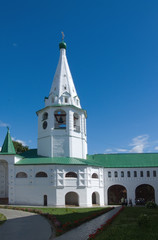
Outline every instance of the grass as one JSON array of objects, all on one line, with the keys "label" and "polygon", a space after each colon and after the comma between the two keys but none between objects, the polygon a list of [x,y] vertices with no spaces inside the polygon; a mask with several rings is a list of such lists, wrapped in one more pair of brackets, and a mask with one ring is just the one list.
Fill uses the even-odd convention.
[{"label": "grass", "polygon": [[6,218],[3,214],[0,213],[0,225],[4,223],[7,219]]},{"label": "grass", "polygon": [[36,208],[34,209],[38,209],[44,213],[47,213],[52,214],[63,224],[65,224],[67,222],[71,222],[88,217],[94,214],[95,213],[99,212],[106,208],[102,208],[98,207],[96,208]]},{"label": "grass", "polygon": [[[128,208],[128,207],[123,210],[111,224],[105,228],[106,229],[94,238],[97,240],[158,240],[158,227],[157,229],[158,223],[158,209],[148,209],[144,207],[136,207]],[[140,221],[140,217],[144,216],[144,214],[148,217],[149,221],[148,223],[140,224],[139,219]]]}]

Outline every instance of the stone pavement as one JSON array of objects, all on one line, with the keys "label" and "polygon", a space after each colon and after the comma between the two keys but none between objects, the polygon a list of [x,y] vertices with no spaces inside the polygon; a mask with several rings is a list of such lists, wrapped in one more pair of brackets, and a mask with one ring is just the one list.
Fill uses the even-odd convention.
[{"label": "stone pavement", "polygon": [[75,228],[60,236],[55,238],[55,240],[87,240],[89,235],[92,234],[103,224],[116,213],[120,210],[121,206],[117,206],[117,207],[109,212],[106,213],[90,221],[83,224],[76,228]]},{"label": "stone pavement", "polygon": [[6,209],[0,209],[0,213],[4,214],[7,218],[8,219],[5,223],[0,226],[0,240],[49,240],[51,236],[52,232],[51,227],[49,223],[45,218],[41,216],[36,214],[23,211],[12,210]]}]

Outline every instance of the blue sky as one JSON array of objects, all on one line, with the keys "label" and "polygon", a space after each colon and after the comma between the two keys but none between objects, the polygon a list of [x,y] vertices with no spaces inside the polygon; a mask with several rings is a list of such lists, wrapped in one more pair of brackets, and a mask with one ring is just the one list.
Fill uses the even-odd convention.
[{"label": "blue sky", "polygon": [[37,120],[36,111],[44,107],[44,97],[48,96],[59,57],[58,44],[61,40],[61,31],[64,31],[67,45],[67,57],[76,88],[83,108],[87,110],[88,150],[89,154],[119,152],[158,152],[158,46],[158,0],[139,0],[135,1],[119,0],[92,0],[81,1],[71,0],[63,1],[45,0],[29,0],[25,1],[15,0],[0,1],[0,28],[1,34],[0,45],[0,142],[1,147],[6,134],[6,126],[9,125],[12,137],[16,140],[22,141],[31,148],[35,148],[37,140]]}]

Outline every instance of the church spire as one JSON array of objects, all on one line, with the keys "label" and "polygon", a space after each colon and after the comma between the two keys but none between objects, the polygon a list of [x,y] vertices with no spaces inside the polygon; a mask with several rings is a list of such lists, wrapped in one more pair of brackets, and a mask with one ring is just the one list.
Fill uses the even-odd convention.
[{"label": "church spire", "polygon": [[72,76],[70,70],[67,59],[66,54],[66,48],[67,48],[66,44],[64,40],[64,34],[61,35],[63,35],[62,40],[59,44],[60,54],[59,60],[51,88],[48,99],[46,97],[45,102],[46,106],[50,106],[59,104],[62,105],[73,105],[79,108],[81,108],[80,101],[76,91]]},{"label": "church spire", "polygon": [[16,152],[11,138],[9,128],[7,128],[8,130],[7,129],[7,134],[4,141],[1,151],[1,153],[14,154],[16,154]]}]

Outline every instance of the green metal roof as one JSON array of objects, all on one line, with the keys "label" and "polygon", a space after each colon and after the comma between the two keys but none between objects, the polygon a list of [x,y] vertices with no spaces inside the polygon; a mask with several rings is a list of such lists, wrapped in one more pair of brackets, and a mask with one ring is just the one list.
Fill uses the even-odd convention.
[{"label": "green metal roof", "polygon": [[52,158],[40,156],[37,155],[37,149],[32,149],[19,155],[23,158],[17,162],[16,165],[47,165],[51,164],[56,165],[81,165],[94,166],[108,168],[135,168],[154,167],[158,167],[158,153],[139,153],[117,154],[104,154],[88,155],[86,159],[73,158],[65,157],[54,157]]},{"label": "green metal roof", "polygon": [[10,135],[9,129],[8,128],[7,134],[4,141],[1,151],[1,154],[16,154],[14,146]]},{"label": "green metal roof", "polygon": [[138,168],[149,167],[158,167],[158,153],[129,153],[125,154],[104,154],[88,155],[88,159],[90,162],[94,162],[103,167],[108,168],[133,168],[140,167]]}]

